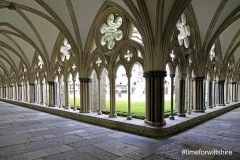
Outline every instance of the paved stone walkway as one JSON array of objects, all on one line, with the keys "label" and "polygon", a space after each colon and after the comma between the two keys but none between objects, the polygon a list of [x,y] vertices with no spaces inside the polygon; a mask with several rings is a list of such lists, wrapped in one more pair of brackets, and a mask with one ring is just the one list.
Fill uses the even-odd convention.
[{"label": "paved stone walkway", "polygon": [[[240,108],[234,110],[198,126],[172,137],[159,139],[153,139],[134,135],[122,132],[100,127],[80,122],[37,111],[1,102],[0,103],[0,160],[12,159],[17,160],[37,159],[38,160],[94,160],[96,159],[109,160],[113,159],[120,160],[147,159],[152,160],[172,160],[170,159],[185,160],[206,160],[210,159],[219,160],[240,160]],[[196,151],[216,151],[233,151],[232,155],[187,155],[182,154],[183,150],[187,152]]]}]

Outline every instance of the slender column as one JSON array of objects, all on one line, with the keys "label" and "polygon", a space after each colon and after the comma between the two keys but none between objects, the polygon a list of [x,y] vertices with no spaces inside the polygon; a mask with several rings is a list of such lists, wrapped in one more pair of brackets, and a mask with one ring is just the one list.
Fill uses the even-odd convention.
[{"label": "slender column", "polygon": [[212,94],[213,100],[213,107],[216,107],[216,80],[213,80],[213,89],[212,93],[213,95]]},{"label": "slender column", "polygon": [[0,98],[2,98],[2,86],[0,86]]},{"label": "slender column", "polygon": [[224,99],[224,84],[225,80],[219,80],[218,83],[218,95],[219,99],[218,97],[219,101],[219,106],[225,106]]},{"label": "slender column", "polygon": [[174,86],[173,83],[174,85],[174,80],[175,74],[171,74],[170,76],[171,80],[171,85],[170,83],[171,87],[171,110],[169,118],[170,120],[174,120],[175,118],[174,119],[173,109],[174,99],[173,94],[174,90]]},{"label": "slender column", "polygon": [[61,80],[62,79],[58,78],[58,82],[59,92],[59,108],[62,108],[62,103],[61,100],[62,102],[61,91],[62,93],[61,88]]},{"label": "slender column", "polygon": [[30,103],[34,103],[34,83],[29,83],[30,87]]},{"label": "slender column", "polygon": [[179,95],[178,101],[179,99],[178,106],[178,116],[181,117],[186,117],[185,110],[185,77],[179,77],[179,84],[178,97]]},{"label": "slender column", "polygon": [[28,102],[29,101],[28,98],[28,87],[27,82],[23,85],[25,85],[25,101]]},{"label": "slender column", "polygon": [[144,73],[144,76],[146,80],[146,116],[145,123],[146,123],[153,126],[162,126],[166,124],[165,120],[164,119],[164,77],[166,77],[166,71],[149,71]]},{"label": "slender column", "polygon": [[229,102],[228,97],[229,99],[228,94],[229,90],[228,89],[228,83],[230,82],[226,81],[224,86],[225,90],[224,88],[225,94],[224,92],[225,100],[225,104],[227,104],[229,103],[228,100]]},{"label": "slender column", "polygon": [[239,98],[238,100],[239,92],[238,94],[239,90],[239,83],[237,81],[236,86],[236,101],[239,101]]},{"label": "slender column", "polygon": [[203,84],[203,103],[204,107],[203,107],[205,111],[206,109],[206,79],[204,79]]},{"label": "slender column", "polygon": [[213,108],[212,103],[212,92],[213,88],[212,85],[212,81],[210,80],[208,80],[208,98],[207,96],[208,100],[207,99],[208,103],[208,108]]},{"label": "slender column", "polygon": [[43,84],[40,80],[40,104],[43,104],[41,105],[45,104],[43,102]]},{"label": "slender column", "polygon": [[116,110],[116,100],[115,95],[116,97],[115,84],[116,76],[112,75],[109,75],[110,92],[110,113],[109,117],[112,118],[113,118],[117,117]]},{"label": "slender column", "polygon": [[22,101],[22,84],[18,84],[18,101]]},{"label": "slender column", "polygon": [[57,93],[56,88],[57,82],[54,82],[48,81],[49,89],[49,100],[48,107],[56,107],[57,106],[56,103],[56,95]]},{"label": "slender column", "polygon": [[193,99],[194,104],[193,102],[194,106],[194,112],[204,112],[204,108],[203,97],[204,93],[203,95],[203,83],[204,77],[195,77],[194,80],[194,84],[193,86],[194,90],[194,94],[193,92],[194,96],[193,98],[194,100]]},{"label": "slender column", "polygon": [[98,109],[99,107],[98,111],[98,115],[102,115],[101,106],[101,78],[98,77],[98,106],[99,104]]},{"label": "slender column", "polygon": [[45,95],[46,105],[48,105],[49,104],[48,99],[48,84],[46,80],[45,82]]},{"label": "slender column", "polygon": [[236,86],[237,82],[231,82],[232,94],[232,102],[236,102]]},{"label": "slender column", "polygon": [[132,120],[131,111],[131,74],[129,74],[128,77],[128,113],[127,120]]},{"label": "slender column", "polygon": [[41,104],[44,105],[45,104],[44,97],[44,83],[41,82],[40,86],[41,84],[40,88],[41,86]]},{"label": "slender column", "polygon": [[64,88],[65,86],[65,109],[70,109],[69,98],[69,81],[67,80],[63,83],[65,83]]},{"label": "slender column", "polygon": [[74,100],[74,109],[72,109],[76,111],[77,110],[76,105],[76,85],[75,87],[76,83],[75,85],[75,79],[73,79],[73,86]]},{"label": "slender column", "polygon": [[90,113],[91,111],[91,92],[90,94],[92,80],[89,78],[79,78],[80,82],[80,96],[81,108],[80,112],[83,113]]},{"label": "slender column", "polygon": [[188,112],[186,113],[191,114],[192,102],[192,86],[191,88],[192,84],[191,86],[192,80],[193,79],[189,76],[187,77],[188,83]]}]

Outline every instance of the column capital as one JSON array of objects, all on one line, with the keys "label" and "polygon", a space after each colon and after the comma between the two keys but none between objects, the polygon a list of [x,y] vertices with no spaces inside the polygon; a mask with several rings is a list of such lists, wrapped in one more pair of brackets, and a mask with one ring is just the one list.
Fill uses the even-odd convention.
[{"label": "column capital", "polygon": [[170,74],[170,78],[174,78],[176,74]]},{"label": "column capital", "polygon": [[238,82],[233,81],[235,82],[229,82],[232,84],[236,84]]},{"label": "column capital", "polygon": [[109,75],[109,77],[108,75],[109,79],[116,79],[116,76],[114,75]]},{"label": "column capital", "polygon": [[193,77],[193,80],[204,80],[206,78],[204,77]]},{"label": "column capital", "polygon": [[53,85],[58,83],[53,81],[52,81],[48,81],[47,80],[48,84]]},{"label": "column capital", "polygon": [[90,78],[79,78],[80,82],[92,82],[92,79]]},{"label": "column capital", "polygon": [[165,71],[146,71],[148,72],[144,72],[143,76],[146,78],[157,78],[158,77],[163,78],[167,76],[167,72]]}]

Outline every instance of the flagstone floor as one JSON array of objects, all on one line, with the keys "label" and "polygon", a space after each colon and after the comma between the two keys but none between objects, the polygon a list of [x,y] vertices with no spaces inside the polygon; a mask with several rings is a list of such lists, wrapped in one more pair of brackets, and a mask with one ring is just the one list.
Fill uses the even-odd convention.
[{"label": "flagstone floor", "polygon": [[[0,160],[12,159],[17,160],[37,159],[38,160],[93,160],[97,159],[106,160],[131,160],[138,159],[161,160],[182,159],[206,160],[210,159],[219,160],[240,160],[240,107],[223,115],[208,121],[195,127],[172,137],[157,139],[143,137],[131,134],[109,129],[49,114],[2,102],[0,102]],[[207,151],[212,153],[212,155],[207,155]]]}]

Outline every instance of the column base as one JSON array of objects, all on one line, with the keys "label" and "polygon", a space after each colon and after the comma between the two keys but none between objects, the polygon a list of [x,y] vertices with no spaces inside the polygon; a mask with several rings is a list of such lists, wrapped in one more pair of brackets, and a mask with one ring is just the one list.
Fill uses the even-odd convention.
[{"label": "column base", "polygon": [[48,105],[48,107],[58,107],[55,105]]},{"label": "column base", "polygon": [[192,112],[199,113],[204,113],[206,111],[202,110],[195,110]]},{"label": "column base", "polygon": [[127,116],[127,120],[132,120],[132,116]]},{"label": "column base", "polygon": [[180,113],[182,114],[176,114],[180,117],[186,117],[186,114],[184,113]]},{"label": "column base", "polygon": [[214,107],[212,106],[208,106],[208,108],[212,109]]},{"label": "column base", "polygon": [[100,110],[98,110],[97,113],[98,115],[102,115],[102,111]]},{"label": "column base", "polygon": [[166,125],[166,121],[165,120],[162,122],[155,122],[147,121],[145,118],[144,122],[149,125],[157,127],[160,127]]},{"label": "column base", "polygon": [[216,106],[225,106],[225,104],[219,104]]},{"label": "column base", "polygon": [[116,118],[117,116],[117,114],[112,114],[114,115],[109,115],[109,118]]},{"label": "column base", "polygon": [[188,111],[187,114],[191,114],[191,111]]},{"label": "column base", "polygon": [[170,115],[169,118],[171,120],[175,120],[175,117],[172,115]]},{"label": "column base", "polygon": [[92,110],[86,111],[81,111],[80,109],[79,113],[92,113]]}]

